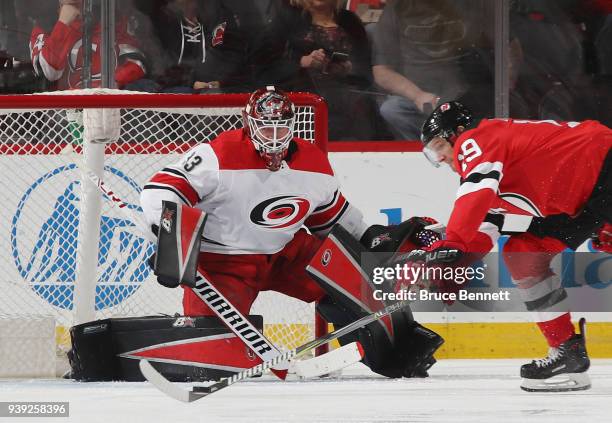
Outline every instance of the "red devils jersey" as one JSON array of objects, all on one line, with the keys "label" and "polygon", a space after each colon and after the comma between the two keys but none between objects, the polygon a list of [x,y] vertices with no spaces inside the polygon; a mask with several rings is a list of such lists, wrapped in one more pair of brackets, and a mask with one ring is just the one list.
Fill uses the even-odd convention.
[{"label": "red devils jersey", "polygon": [[349,204],[341,193],[327,157],[315,145],[299,139],[293,139],[298,148],[277,172],[269,171],[243,130],[234,130],[222,134],[209,144],[200,144],[184,155],[178,162],[164,168],[155,174],[145,186],[141,195],[141,204],[148,223],[159,224],[162,200],[168,200],[199,208],[208,214],[201,251],[228,254],[271,254],[280,251],[304,224],[314,233],[326,234],[335,223],[340,223],[358,239],[366,229],[360,212]]},{"label": "red devils jersey", "polygon": [[[29,44],[32,63],[36,74],[43,75],[48,81],[56,81],[58,90],[81,88],[81,75],[83,59],[81,20],[77,19],[68,26],[58,21],[49,35],[39,26],[34,26]],[[119,64],[116,69],[115,78],[120,87],[143,77],[145,73],[145,69],[141,60],[143,55],[137,47],[138,43],[128,32],[128,19],[124,18],[117,23],[117,27],[115,51]],[[91,68],[93,88],[99,87],[101,82],[101,63],[100,52],[101,26],[99,23],[95,28],[92,35],[92,63]]]},{"label": "red devils jersey", "polygon": [[488,211],[538,216],[545,216],[562,213],[574,215],[579,212],[592,192],[606,155],[612,146],[612,130],[594,121],[569,122],[512,120],[483,120],[479,126],[460,135],[454,146],[455,163],[461,176],[461,183],[447,229],[447,239],[462,242],[474,249],[475,238],[480,224]]}]

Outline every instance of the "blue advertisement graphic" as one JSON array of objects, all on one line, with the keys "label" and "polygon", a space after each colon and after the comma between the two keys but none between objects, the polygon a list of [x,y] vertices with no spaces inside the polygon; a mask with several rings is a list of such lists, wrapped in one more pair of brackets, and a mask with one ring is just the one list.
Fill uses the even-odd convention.
[{"label": "blue advertisement graphic", "polygon": [[[19,203],[11,223],[11,250],[15,265],[20,275],[39,296],[52,305],[64,309],[72,309],[78,250],[79,208],[79,181],[69,181],[63,173],[75,170],[75,165],[67,165],[52,170],[35,181],[24,194]],[[129,229],[135,226],[128,220],[112,216],[102,215],[100,225],[100,237],[98,253],[98,269],[91,269],[92,274],[99,274],[96,289],[95,308],[99,310],[115,306],[130,297],[142,285],[151,271],[145,260],[154,252],[154,246]],[[30,202],[32,198],[44,191],[45,185],[58,176],[63,181],[68,181],[64,190],[58,195],[48,216],[41,216],[32,212],[45,209]],[[106,167],[105,169],[136,192],[140,192],[139,186],[129,177],[117,169]],[[27,211],[28,229],[34,225],[37,235],[19,230],[20,224]],[[29,239],[34,237],[36,243],[29,245],[20,238]],[[139,210],[138,205],[129,205],[131,209]],[[31,222],[34,215],[40,220]]]}]

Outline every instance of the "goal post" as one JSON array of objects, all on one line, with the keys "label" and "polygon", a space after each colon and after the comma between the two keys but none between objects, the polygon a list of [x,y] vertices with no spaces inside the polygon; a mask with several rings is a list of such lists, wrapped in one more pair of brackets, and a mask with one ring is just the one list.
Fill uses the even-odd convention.
[{"label": "goal post", "polygon": [[[7,240],[0,254],[0,346],[13,349],[11,357],[19,357],[18,347],[40,349],[51,341],[35,343],[23,328],[40,326],[42,336],[50,337],[49,322],[55,322],[52,340],[61,363],[68,346],[67,327],[93,319],[181,313],[182,291],[166,289],[157,284],[146,262],[154,250],[131,221],[126,220],[61,151],[71,144],[95,173],[108,183],[131,208],[139,211],[138,198],[140,189],[153,173],[199,143],[212,141],[221,132],[241,127],[241,113],[249,94],[184,95],[180,94],[146,94],[104,89],[94,89],[32,95],[0,96],[0,182],[3,187],[5,202],[0,212],[1,238]],[[315,316],[314,306],[276,293],[260,294],[251,312],[263,315],[266,335],[282,349],[292,348],[325,331],[327,325]],[[327,106],[320,97],[307,93],[289,93],[296,106],[296,135],[316,144],[327,152]],[[15,362],[0,368],[0,376],[49,376],[48,363]],[[23,332],[30,337],[18,343],[11,340]]]}]

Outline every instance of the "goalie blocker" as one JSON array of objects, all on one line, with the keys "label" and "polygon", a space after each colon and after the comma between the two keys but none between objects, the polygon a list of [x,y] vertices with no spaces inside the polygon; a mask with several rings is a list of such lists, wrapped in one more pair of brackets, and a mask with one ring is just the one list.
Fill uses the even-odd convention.
[{"label": "goalie blocker", "polygon": [[194,208],[168,201],[162,201],[162,213],[159,227],[152,227],[158,238],[155,255],[151,258],[154,272],[160,284],[170,288],[175,288],[181,284],[194,288],[196,284],[196,275],[198,259],[203,231],[206,218],[206,214],[199,210]]},{"label": "goalie blocker", "polygon": [[[387,227],[376,225],[369,228],[359,242],[340,226],[336,225],[313,258],[306,269],[328,294],[318,305],[318,312],[328,321],[340,328],[368,314],[390,305],[374,299],[373,291],[381,288],[372,283],[371,276],[372,268],[390,262],[396,254],[422,247],[438,235],[424,228],[433,222],[418,218],[413,218],[401,224]],[[341,345],[356,341],[360,342],[365,352],[363,362],[375,372],[391,378],[408,377],[428,377],[427,371],[436,361],[432,354],[445,342],[438,334],[422,326],[415,321],[410,310],[406,308],[338,339]],[[388,286],[384,289],[393,289],[396,287]]]}]

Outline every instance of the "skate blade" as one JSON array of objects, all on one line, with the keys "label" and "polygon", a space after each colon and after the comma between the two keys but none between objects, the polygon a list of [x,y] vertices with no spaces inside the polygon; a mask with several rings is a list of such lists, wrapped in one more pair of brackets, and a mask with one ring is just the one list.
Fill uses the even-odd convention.
[{"label": "skate blade", "polygon": [[557,375],[548,379],[530,379],[524,378],[521,385],[522,390],[530,392],[561,392],[587,390],[591,388],[591,382],[587,372],[581,373],[569,373]]}]

